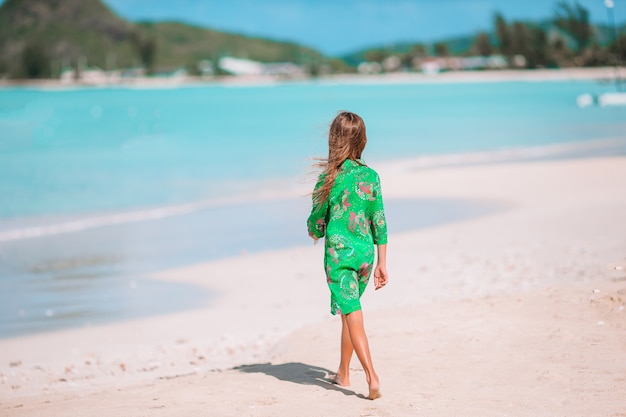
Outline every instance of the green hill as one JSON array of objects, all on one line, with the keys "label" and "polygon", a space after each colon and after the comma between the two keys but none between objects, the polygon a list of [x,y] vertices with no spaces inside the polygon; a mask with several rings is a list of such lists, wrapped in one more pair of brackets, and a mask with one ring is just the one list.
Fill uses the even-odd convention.
[{"label": "green hill", "polygon": [[[391,54],[400,56],[405,62],[417,53],[434,55],[435,43],[405,42],[360,50],[336,59],[327,59],[315,50],[293,43],[276,41],[227,33],[175,22],[131,23],[117,16],[100,0],[7,0],[0,4],[0,78],[32,78],[57,77],[63,68],[74,67],[97,66],[104,69],[115,69],[141,66],[150,70],[159,71],[185,67],[193,72],[201,60],[215,61],[224,55],[266,62],[291,62],[308,66],[313,74],[320,65],[328,65],[333,71],[353,71],[359,63],[369,60],[379,61]],[[473,54],[472,48],[477,34],[440,40],[436,43],[445,44],[450,55]],[[573,39],[561,30],[557,29],[551,20],[536,23],[525,23],[545,31],[549,40],[557,34],[572,49]],[[594,42],[603,47],[613,41],[613,30],[603,25],[596,25],[594,29]],[[589,62],[607,63],[607,54],[600,54]],[[496,34],[490,32],[489,37],[492,45],[497,46]],[[620,34],[626,29],[623,25]]]},{"label": "green hill", "polygon": [[214,60],[222,56],[231,56],[265,62],[292,62],[309,65],[322,61],[324,56],[313,50],[293,43],[281,42],[226,33],[175,22],[161,22],[157,23],[141,23],[137,25],[141,38],[154,41],[157,49],[156,66],[169,68],[184,65],[192,65],[202,59],[210,59]]},{"label": "green hill", "polygon": [[317,51],[294,44],[219,32],[172,22],[134,24],[121,19],[99,0],[7,0],[0,7],[0,75],[16,78],[38,78],[58,75],[62,68],[73,66],[97,66],[105,69],[124,68],[142,65],[152,67],[156,70],[163,68],[168,69],[185,66],[194,68],[199,59],[213,59],[226,55],[257,60],[263,62],[289,61],[314,66],[325,60]]},{"label": "green hill", "polygon": [[[50,72],[59,71],[61,66],[76,65],[79,59],[90,64],[106,67],[107,53],[110,60],[117,56],[117,65],[131,65],[136,58],[136,49],[131,39],[135,30],[132,25],[114,15],[107,7],[97,0],[7,0],[0,8],[0,72],[7,73],[12,77],[47,76]],[[48,68],[41,67],[38,72],[32,68],[24,68],[29,58],[49,63]]]}]

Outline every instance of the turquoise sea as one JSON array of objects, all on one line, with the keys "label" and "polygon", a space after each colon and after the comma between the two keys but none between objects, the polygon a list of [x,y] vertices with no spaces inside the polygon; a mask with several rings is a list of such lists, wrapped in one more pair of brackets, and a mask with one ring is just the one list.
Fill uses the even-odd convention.
[{"label": "turquoise sea", "polygon": [[[339,109],[357,112],[366,120],[369,141],[364,157],[371,165],[418,156],[437,164],[441,156],[479,153],[487,161],[500,150],[520,150],[524,158],[573,157],[626,153],[626,107],[577,107],[576,96],[585,93],[598,94],[614,90],[614,85],[588,81],[532,82],[412,83],[408,84],[310,81],[249,86],[203,85],[168,88],[135,88],[123,87],[56,89],[0,88],[0,337],[93,324],[210,304],[213,295],[189,286],[152,281],[148,277],[153,271],[256,251],[309,244],[303,224],[308,212],[308,199],[255,200],[260,191],[295,186],[309,173],[311,156],[324,156],[327,126]],[[506,208],[482,201],[391,201],[386,202],[392,232],[424,227]],[[559,143],[558,152],[541,152]]]}]

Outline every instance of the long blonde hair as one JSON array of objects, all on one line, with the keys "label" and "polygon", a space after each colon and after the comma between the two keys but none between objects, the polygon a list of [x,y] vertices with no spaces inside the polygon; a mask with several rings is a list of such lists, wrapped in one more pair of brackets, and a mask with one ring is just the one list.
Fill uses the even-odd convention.
[{"label": "long blonde hair", "polygon": [[366,129],[365,124],[361,117],[354,113],[346,111],[341,111],[332,122],[330,126],[328,140],[328,159],[321,159],[316,166],[322,169],[322,175],[324,175],[324,181],[322,185],[313,192],[313,200],[314,204],[320,204],[325,202],[329,196],[338,174],[343,163],[348,159],[356,161],[360,159],[363,151],[367,142]]}]

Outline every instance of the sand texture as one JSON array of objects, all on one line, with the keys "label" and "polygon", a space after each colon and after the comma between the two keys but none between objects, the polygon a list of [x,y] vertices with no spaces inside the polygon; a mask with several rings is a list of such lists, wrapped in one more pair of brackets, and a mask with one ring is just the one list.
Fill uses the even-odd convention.
[{"label": "sand texture", "polygon": [[369,287],[363,299],[364,315],[375,367],[381,378],[382,399],[364,400],[367,389],[359,362],[353,357],[351,387],[339,387],[328,382],[339,360],[339,320],[328,313],[328,295],[323,274],[321,245],[242,255],[238,257],[164,272],[153,278],[192,283],[217,292],[218,298],[206,308],[127,322],[0,340],[0,416],[499,416],[626,416],[626,157],[470,165],[420,170],[408,161],[379,167],[385,200],[407,200],[419,204],[420,199],[444,198],[492,203],[499,208],[488,215],[390,235],[388,254],[389,286],[378,292]]}]

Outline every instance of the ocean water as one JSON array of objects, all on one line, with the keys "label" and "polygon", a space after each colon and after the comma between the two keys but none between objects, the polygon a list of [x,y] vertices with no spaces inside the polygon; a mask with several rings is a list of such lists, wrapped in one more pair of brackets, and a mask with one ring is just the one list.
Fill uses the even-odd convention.
[{"label": "ocean water", "polygon": [[[309,243],[302,227],[308,211],[308,199],[257,200],[258,191],[290,187],[305,178],[311,164],[310,157],[325,155],[327,126],[339,109],[357,111],[366,120],[369,142],[363,158],[372,165],[414,156],[430,158],[430,165],[450,160],[449,155],[481,154],[483,163],[510,149],[531,158],[626,153],[626,108],[576,107],[577,95],[613,91],[613,85],[588,81],[386,84],[311,82],[256,86],[207,85],[157,89],[117,88],[36,89],[10,88],[0,90],[0,337],[99,323],[209,304],[214,295],[190,286],[148,280],[153,271],[244,253]],[[408,230],[507,209],[489,201],[387,201],[391,231]]]}]

